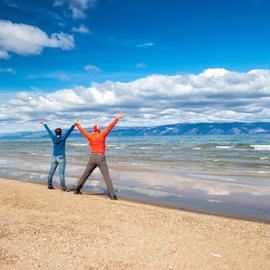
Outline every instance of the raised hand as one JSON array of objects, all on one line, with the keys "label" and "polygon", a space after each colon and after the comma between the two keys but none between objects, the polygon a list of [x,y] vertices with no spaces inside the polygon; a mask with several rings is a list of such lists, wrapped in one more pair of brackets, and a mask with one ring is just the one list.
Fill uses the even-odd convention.
[{"label": "raised hand", "polygon": [[38,122],[42,125],[44,125],[45,124],[45,120],[41,120]]},{"label": "raised hand", "polygon": [[124,116],[122,113],[118,113],[116,116],[116,117],[118,120],[125,117]]},{"label": "raised hand", "polygon": [[80,122],[77,120],[75,120],[73,121],[74,125],[76,125]]}]

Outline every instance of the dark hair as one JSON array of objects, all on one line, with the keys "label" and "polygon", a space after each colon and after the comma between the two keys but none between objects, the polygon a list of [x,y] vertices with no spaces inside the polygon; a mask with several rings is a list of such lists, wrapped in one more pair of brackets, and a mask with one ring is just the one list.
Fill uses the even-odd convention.
[{"label": "dark hair", "polygon": [[60,136],[62,133],[62,129],[60,128],[56,128],[55,131],[56,136]]}]

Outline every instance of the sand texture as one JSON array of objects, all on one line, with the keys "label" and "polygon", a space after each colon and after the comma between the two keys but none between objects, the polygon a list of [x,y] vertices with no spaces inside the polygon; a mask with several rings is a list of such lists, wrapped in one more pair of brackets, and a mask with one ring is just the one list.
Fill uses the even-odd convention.
[{"label": "sand texture", "polygon": [[0,179],[0,269],[85,269],[89,270],[100,269],[136,269],[140,270],[163,269],[230,269],[245,270],[270,269],[270,224],[240,220],[165,208],[122,200],[112,201],[103,196],[91,195],[76,195],[58,190],[47,190],[45,186],[36,184],[4,179]]}]

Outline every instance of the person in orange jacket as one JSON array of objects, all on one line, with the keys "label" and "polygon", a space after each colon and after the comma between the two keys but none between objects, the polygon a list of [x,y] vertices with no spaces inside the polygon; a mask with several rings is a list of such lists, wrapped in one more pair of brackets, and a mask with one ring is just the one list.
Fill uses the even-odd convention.
[{"label": "person in orange jacket", "polygon": [[90,176],[93,171],[97,166],[99,168],[104,179],[107,187],[109,197],[113,200],[117,200],[117,196],[114,192],[112,181],[110,177],[105,155],[106,151],[106,138],[114,126],[115,126],[119,119],[123,118],[125,116],[120,113],[116,115],[115,119],[111,122],[107,128],[102,131],[100,129],[97,125],[92,126],[93,132],[89,133],[80,126],[78,120],[74,120],[74,124],[83,135],[87,138],[89,142],[90,152],[91,154],[88,163],[84,172],[80,178],[75,189],[74,194],[82,194],[80,190],[81,190],[84,184]]}]

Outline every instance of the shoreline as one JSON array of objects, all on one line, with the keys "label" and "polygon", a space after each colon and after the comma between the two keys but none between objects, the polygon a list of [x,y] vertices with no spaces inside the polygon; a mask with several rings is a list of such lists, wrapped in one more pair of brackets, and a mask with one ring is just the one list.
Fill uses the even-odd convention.
[{"label": "shoreline", "polygon": [[112,201],[104,196],[81,196],[55,190],[47,190],[42,183],[33,183],[0,178],[0,264],[3,269],[109,269],[208,269],[270,269],[270,259],[269,255],[270,245],[270,224],[186,211],[125,200]]},{"label": "shoreline", "polygon": [[[160,202],[149,201],[146,199],[132,198],[125,196],[118,196],[119,199],[123,201],[138,203],[146,205],[158,207],[166,209],[174,209],[176,210],[188,212],[202,214],[213,216],[228,218],[237,219],[235,220],[249,221],[261,223],[270,224],[270,221],[262,218],[256,218],[245,216],[246,217],[240,216],[227,214],[223,214],[218,212],[214,212],[210,210],[209,211],[205,210],[205,211],[201,210],[191,209],[187,207],[180,207]],[[0,177],[0,179],[7,179],[13,181],[17,181],[19,182],[35,184],[47,187],[47,184],[43,182],[38,182],[29,180],[25,180],[17,179],[6,177]],[[106,194],[99,193],[95,192],[84,191],[82,190],[83,194],[86,195],[95,195],[103,197],[106,197]],[[56,189],[59,189],[58,183],[56,186]]]}]

